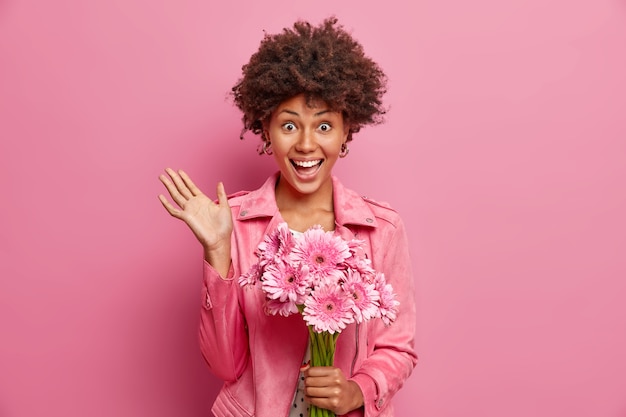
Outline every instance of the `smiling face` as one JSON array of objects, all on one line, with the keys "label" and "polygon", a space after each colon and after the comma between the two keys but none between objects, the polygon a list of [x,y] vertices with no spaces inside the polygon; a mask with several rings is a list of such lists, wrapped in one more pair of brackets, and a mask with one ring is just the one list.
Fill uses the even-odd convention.
[{"label": "smiling face", "polygon": [[295,198],[310,197],[332,198],[332,189],[331,172],[349,132],[349,127],[345,124],[341,113],[330,110],[327,104],[321,101],[306,102],[305,96],[301,94],[284,101],[273,111],[266,128],[266,135],[269,139],[281,174],[275,193]]}]

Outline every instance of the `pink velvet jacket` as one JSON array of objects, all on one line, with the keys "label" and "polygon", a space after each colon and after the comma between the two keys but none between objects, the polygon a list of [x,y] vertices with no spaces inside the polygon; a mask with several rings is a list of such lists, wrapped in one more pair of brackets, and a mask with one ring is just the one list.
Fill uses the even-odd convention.
[{"label": "pink velvet jacket", "polygon": [[[265,315],[264,310],[264,297],[259,285],[240,287],[236,279],[248,271],[257,260],[254,251],[265,235],[271,232],[283,221],[276,205],[274,191],[278,173],[268,179],[257,191],[238,193],[229,199],[234,221],[232,244],[232,263],[228,276],[223,279],[208,263],[204,262],[204,280],[199,334],[202,353],[213,373],[225,382],[211,410],[218,417],[234,416],[287,417],[290,411],[301,364],[308,342],[307,329],[299,313],[288,317]],[[347,378],[357,382],[363,393],[365,405],[347,416],[393,416],[391,399],[411,373],[417,361],[414,345],[416,315],[413,280],[404,226],[398,214],[389,207],[372,201],[345,188],[333,177],[333,194],[337,233],[347,240],[355,238],[365,241],[366,250],[375,269],[384,273],[387,280],[392,285],[400,303],[397,320],[387,328],[379,318],[348,326],[338,338],[334,364],[343,370]]]}]

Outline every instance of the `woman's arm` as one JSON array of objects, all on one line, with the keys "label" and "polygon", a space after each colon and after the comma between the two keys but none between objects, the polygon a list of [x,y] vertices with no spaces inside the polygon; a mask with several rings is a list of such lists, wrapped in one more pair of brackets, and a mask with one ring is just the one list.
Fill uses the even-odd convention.
[{"label": "woman's arm", "polygon": [[205,260],[203,274],[201,321],[199,334],[201,351],[213,372],[224,380],[234,380],[240,375],[247,360],[247,338],[244,319],[239,307],[237,292],[238,285],[233,279],[234,274],[231,250],[233,235],[233,227],[232,216],[223,184],[219,183],[217,187],[217,204],[201,192],[186,173],[182,171],[176,172],[168,168],[166,174],[159,177],[178,207],[174,206],[163,195],[159,195],[159,199],[170,215],[183,221],[187,224],[203,247]]},{"label": "woman's arm", "polygon": [[224,279],[209,263],[204,262],[204,274],[202,293],[202,304],[199,331],[200,349],[210,369],[216,376],[225,381],[234,381],[241,375],[245,368],[249,357],[247,332],[244,316],[238,301],[238,293],[240,287],[235,277],[241,275],[232,266]]}]

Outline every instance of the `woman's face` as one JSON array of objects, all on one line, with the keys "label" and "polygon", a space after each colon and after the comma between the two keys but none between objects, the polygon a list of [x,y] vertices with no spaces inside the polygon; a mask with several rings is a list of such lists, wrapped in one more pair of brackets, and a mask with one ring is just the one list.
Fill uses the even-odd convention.
[{"label": "woman's face", "polygon": [[281,174],[277,188],[277,192],[281,187],[295,196],[313,195],[322,192],[332,192],[331,171],[339,156],[342,144],[346,142],[350,127],[344,124],[342,113],[331,111],[326,103],[322,101],[313,101],[307,105],[305,95],[298,95],[282,102],[271,115],[269,122],[266,126],[266,136],[270,140],[274,156]]}]

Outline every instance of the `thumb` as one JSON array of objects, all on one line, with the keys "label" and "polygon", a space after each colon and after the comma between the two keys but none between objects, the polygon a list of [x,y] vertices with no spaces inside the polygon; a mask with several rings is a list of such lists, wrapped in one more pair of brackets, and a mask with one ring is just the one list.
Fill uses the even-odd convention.
[{"label": "thumb", "polygon": [[226,192],[224,186],[222,182],[219,182],[217,186],[217,193],[218,201],[220,206],[228,206],[228,200]]}]

